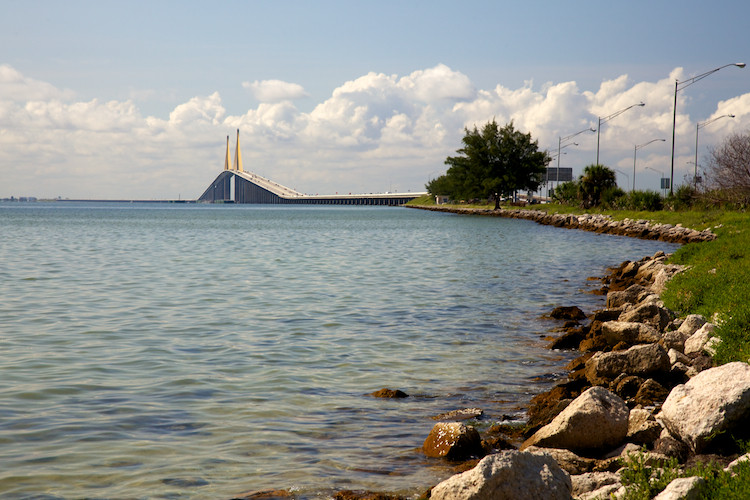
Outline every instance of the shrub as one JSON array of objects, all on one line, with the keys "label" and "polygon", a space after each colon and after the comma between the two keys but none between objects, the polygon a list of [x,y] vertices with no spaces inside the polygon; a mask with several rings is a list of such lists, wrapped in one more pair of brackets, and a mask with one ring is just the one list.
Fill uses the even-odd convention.
[{"label": "shrub", "polygon": [[563,182],[555,188],[552,196],[553,200],[559,203],[569,205],[578,205],[578,193],[579,189],[578,182],[574,180],[574,181]]},{"label": "shrub", "polygon": [[621,188],[614,186],[615,187],[610,187],[602,191],[600,202],[603,208],[610,209],[619,209],[626,208],[627,199],[627,195]]},{"label": "shrub", "polygon": [[686,210],[691,208],[698,203],[700,197],[697,189],[691,184],[683,184],[676,189],[673,194],[671,194],[667,200],[667,205],[673,210]]},{"label": "shrub", "polygon": [[663,209],[663,200],[660,194],[654,191],[647,190],[645,191],[633,191],[628,194],[628,210],[645,211],[657,211]]}]

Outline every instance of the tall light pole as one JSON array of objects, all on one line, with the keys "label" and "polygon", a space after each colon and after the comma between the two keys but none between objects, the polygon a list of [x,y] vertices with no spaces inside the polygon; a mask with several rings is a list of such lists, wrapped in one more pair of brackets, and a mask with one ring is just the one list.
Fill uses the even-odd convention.
[{"label": "tall light pole", "polygon": [[696,124],[696,130],[695,151],[694,174],[694,187],[698,188],[697,187],[697,179],[698,157],[698,141],[699,129],[704,127],[720,119],[726,117],[733,118],[736,116],[732,114],[726,114],[701,123],[700,122]]},{"label": "tall light pole", "polygon": [[598,121],[597,134],[597,144],[596,165],[599,165],[599,154],[600,136],[600,132],[602,124],[607,122],[623,113],[632,108],[638,106],[642,107],[645,106],[645,102],[639,102],[641,103],[634,104],[609,115],[605,117],[599,117]]},{"label": "tall light pole", "polygon": [[674,166],[675,134],[676,124],[677,92],[684,89],[710,75],[724,68],[731,66],[735,66],[739,68],[743,68],[747,65],[744,63],[731,63],[719,67],[696,76],[682,81],[675,81],[673,117],[672,151],[671,156],[670,194],[673,194]]},{"label": "tall light pole", "polygon": [[654,142],[660,141],[665,142],[665,139],[654,139],[646,143],[639,145],[635,145],[634,150],[634,156],[633,179],[633,184],[632,191],[635,191],[635,187],[636,165],[636,156],[637,150],[641,149],[650,144]]}]

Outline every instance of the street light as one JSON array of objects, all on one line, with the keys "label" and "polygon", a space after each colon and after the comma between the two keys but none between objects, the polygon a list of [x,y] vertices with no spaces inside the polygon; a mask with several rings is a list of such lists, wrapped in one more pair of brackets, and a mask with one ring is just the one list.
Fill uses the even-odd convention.
[{"label": "street light", "polygon": [[557,181],[559,184],[559,171],[560,153],[563,146],[562,145],[563,142],[572,139],[580,134],[588,131],[595,132],[595,129],[591,128],[587,128],[580,131],[565,137],[559,137],[558,145],[557,166]]},{"label": "street light", "polygon": [[628,174],[621,170],[615,168],[612,170],[614,170],[619,173],[625,176],[628,182],[628,184],[630,183]]},{"label": "street light", "polygon": [[684,89],[710,75],[726,67],[733,66],[740,68],[744,68],[747,64],[743,63],[731,63],[719,67],[696,76],[682,81],[675,81],[673,121],[672,148],[671,159],[670,194],[673,194],[674,165],[675,135],[676,123],[677,92]]},{"label": "street light", "polygon": [[636,165],[636,154],[637,150],[641,149],[646,146],[654,142],[660,141],[665,142],[665,139],[654,139],[646,143],[639,145],[635,145],[634,150],[634,156],[633,179],[633,186],[632,191],[635,191],[635,187]]},{"label": "street light", "polygon": [[697,123],[696,126],[695,154],[694,171],[694,186],[697,187],[697,179],[698,157],[698,141],[699,129],[704,127],[722,118],[726,117],[730,118],[734,118],[736,116],[733,114],[726,114],[701,123]]},{"label": "street light", "polygon": [[614,113],[605,117],[599,117],[598,121],[597,136],[597,144],[596,165],[599,165],[599,152],[600,136],[600,132],[602,124],[616,117],[630,109],[637,106],[645,106],[645,102],[640,102],[640,103],[629,106]]}]

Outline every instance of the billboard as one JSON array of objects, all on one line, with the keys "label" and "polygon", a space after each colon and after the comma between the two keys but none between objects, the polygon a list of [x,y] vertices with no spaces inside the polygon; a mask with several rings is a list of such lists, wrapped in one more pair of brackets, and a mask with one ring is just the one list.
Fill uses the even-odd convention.
[{"label": "billboard", "polygon": [[549,168],[549,166],[546,170],[546,176],[545,181],[552,182],[558,182],[556,181],[564,182],[573,181],[572,168]]}]

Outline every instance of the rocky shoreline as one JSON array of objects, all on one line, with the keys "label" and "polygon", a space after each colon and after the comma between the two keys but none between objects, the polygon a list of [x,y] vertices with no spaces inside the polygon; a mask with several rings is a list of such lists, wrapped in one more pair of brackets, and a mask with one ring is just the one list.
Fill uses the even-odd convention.
[{"label": "rocky shoreline", "polygon": [[436,205],[407,206],[407,207],[433,211],[437,211],[467,215],[478,215],[530,220],[540,224],[572,229],[577,229],[601,233],[619,235],[644,239],[657,240],[683,244],[714,240],[717,236],[709,230],[700,231],[677,225],[652,223],[644,219],[637,220],[627,219],[617,221],[606,215],[596,214],[575,215],[571,214],[550,214],[541,210],[525,209],[508,209],[500,208],[499,210]]},{"label": "rocky shoreline", "polygon": [[[431,499],[548,498],[574,498],[583,500],[622,497],[625,493],[621,474],[623,464],[636,459],[656,468],[672,460],[682,467],[711,462],[733,469],[739,461],[750,460],[750,455],[739,456],[738,440],[746,440],[750,433],[745,423],[750,415],[750,365],[741,361],[714,368],[711,356],[719,339],[711,336],[715,326],[697,314],[679,318],[658,299],[665,282],[682,268],[666,264],[663,252],[637,262],[625,262],[604,281],[607,294],[606,308],[591,314],[583,325],[574,320],[549,348],[575,348],[582,354],[568,365],[569,379],[532,399],[527,427],[521,432],[524,441],[517,449],[496,451],[482,459],[475,468],[441,482],[431,490]],[[657,498],[695,498],[702,478],[682,478],[673,480]],[[496,430],[511,437],[510,429]]]},{"label": "rocky shoreline", "polygon": [[[424,455],[452,461],[460,472],[431,488],[422,498],[442,499],[551,498],[581,499],[620,498],[624,495],[623,464],[636,461],[655,470],[670,461],[682,468],[700,463],[714,462],[730,470],[741,461],[750,460],[750,455],[739,456],[738,440],[750,439],[750,429],[744,424],[750,416],[750,364],[737,362],[714,368],[711,355],[719,339],[711,336],[715,325],[697,314],[681,318],[665,307],[659,296],[668,280],[683,268],[665,263],[668,256],[661,252],[637,261],[626,261],[602,279],[602,294],[606,294],[606,307],[587,316],[575,306],[558,308],[550,316],[566,323],[550,341],[549,349],[578,350],[579,356],[567,365],[568,379],[531,399],[527,422],[524,426],[496,424],[481,434],[465,419],[480,418],[481,409],[465,409],[443,415],[423,442]],[[639,221],[615,223],[605,216],[553,216],[537,211],[506,210],[502,215],[494,211],[451,209],[450,212],[525,218],[560,226],[676,242],[706,241],[715,238],[714,233]],[[702,478],[678,478],[656,497],[661,500],[695,496]],[[333,498],[393,500],[406,498],[383,493],[340,491]],[[296,498],[288,492],[258,492],[237,498]],[[372,396],[405,397],[403,393],[392,396],[386,391]]]}]

